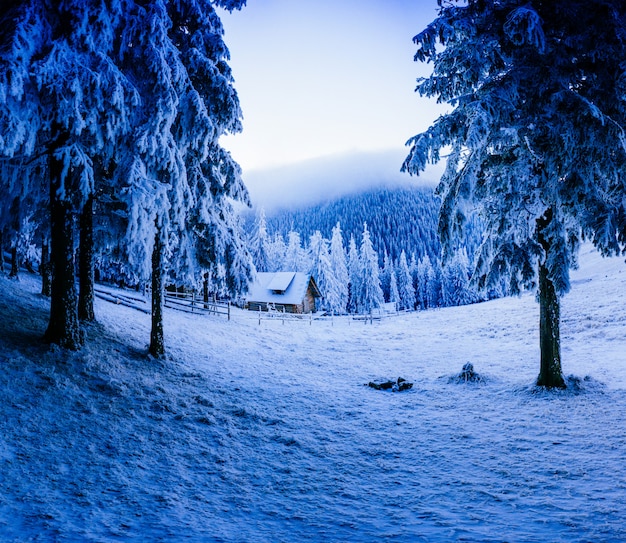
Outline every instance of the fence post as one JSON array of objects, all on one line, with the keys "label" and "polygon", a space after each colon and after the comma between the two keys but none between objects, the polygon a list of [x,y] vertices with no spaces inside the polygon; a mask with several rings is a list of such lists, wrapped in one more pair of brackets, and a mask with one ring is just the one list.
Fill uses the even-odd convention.
[{"label": "fence post", "polygon": [[195,302],[195,291],[192,291],[191,306],[191,311],[193,314]]},{"label": "fence post", "polygon": [[227,309],[228,321],[230,321],[231,313],[231,305],[229,300],[228,302]]},{"label": "fence post", "polygon": [[258,318],[259,320],[258,322],[260,327],[261,323],[261,308],[259,305],[259,314]]}]

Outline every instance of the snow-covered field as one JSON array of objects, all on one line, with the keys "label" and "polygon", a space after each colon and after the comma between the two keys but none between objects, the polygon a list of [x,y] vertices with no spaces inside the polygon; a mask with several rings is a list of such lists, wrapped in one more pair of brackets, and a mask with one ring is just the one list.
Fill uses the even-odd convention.
[{"label": "snow-covered field", "polygon": [[[538,308],[532,295],[464,307],[406,314],[367,324],[345,318],[328,321],[261,321],[237,310],[231,320],[166,311],[167,360],[159,361],[145,356],[150,316],[97,299],[98,324],[89,329],[86,349],[76,354],[45,346],[39,340],[46,326],[47,306],[36,277],[24,275],[18,284],[0,277],[0,541],[40,541],[365,542],[382,541],[615,542],[626,541],[626,270],[623,259],[604,260],[586,248],[562,309],[562,351],[565,375],[574,374],[567,392],[541,392],[531,386],[538,372]],[[415,384],[409,392],[395,393],[373,390],[364,383],[401,376]],[[456,384],[449,381],[469,361],[486,380],[481,384]]]}]

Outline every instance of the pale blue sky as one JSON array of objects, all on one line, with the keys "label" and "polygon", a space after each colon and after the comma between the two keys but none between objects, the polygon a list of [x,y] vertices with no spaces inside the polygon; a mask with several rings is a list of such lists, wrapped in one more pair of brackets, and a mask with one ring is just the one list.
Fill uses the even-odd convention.
[{"label": "pale blue sky", "polygon": [[392,176],[398,173],[405,150],[403,145],[409,137],[425,129],[444,110],[432,102],[419,97],[414,91],[417,77],[428,73],[429,67],[412,61],[416,49],[411,38],[436,17],[436,0],[251,0],[241,12],[221,13],[226,34],[225,39],[231,53],[231,63],[244,115],[244,133],[222,140],[244,170],[244,177],[253,194],[262,190],[255,186],[255,172],[307,160],[334,155],[369,152],[388,152],[395,157],[390,169]]}]

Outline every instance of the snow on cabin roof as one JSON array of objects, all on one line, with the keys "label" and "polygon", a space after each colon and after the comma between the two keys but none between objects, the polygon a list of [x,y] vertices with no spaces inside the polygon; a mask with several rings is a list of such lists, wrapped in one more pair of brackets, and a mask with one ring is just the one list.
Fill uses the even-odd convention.
[{"label": "snow on cabin roof", "polygon": [[266,288],[273,291],[286,291],[293,280],[296,274],[295,272],[278,272],[273,274],[273,276],[270,281],[267,285]]},{"label": "snow on cabin roof", "polygon": [[[298,272],[258,272],[255,282],[251,285],[247,297],[248,301],[253,302],[284,304],[301,304],[304,299],[309,283],[311,276],[307,274]],[[275,287],[284,287],[284,290]],[[285,281],[289,280],[285,287]]]}]

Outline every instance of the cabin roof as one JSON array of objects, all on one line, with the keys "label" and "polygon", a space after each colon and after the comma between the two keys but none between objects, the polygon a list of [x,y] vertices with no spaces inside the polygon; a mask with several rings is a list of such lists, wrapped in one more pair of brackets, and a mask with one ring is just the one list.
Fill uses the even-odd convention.
[{"label": "cabin roof", "polygon": [[[296,305],[302,303],[305,297],[308,286],[312,279],[309,274],[298,272],[258,272],[255,281],[250,287],[247,297],[248,301],[253,302],[284,304]],[[314,296],[320,297],[319,291],[313,280]]]},{"label": "cabin roof", "polygon": [[294,279],[296,274],[295,272],[278,272],[273,274],[273,276],[265,287],[269,290],[283,292],[287,290],[291,283]]}]

